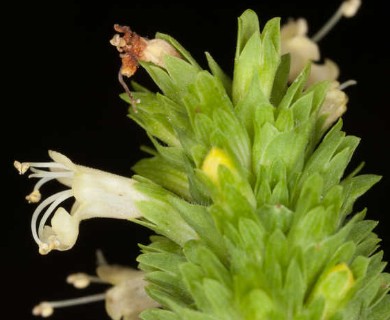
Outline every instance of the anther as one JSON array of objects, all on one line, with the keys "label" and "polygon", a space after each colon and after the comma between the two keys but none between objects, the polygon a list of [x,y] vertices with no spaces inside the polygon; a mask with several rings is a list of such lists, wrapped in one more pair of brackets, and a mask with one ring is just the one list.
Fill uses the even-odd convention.
[{"label": "anther", "polygon": [[67,283],[72,285],[76,288],[79,289],[83,289],[87,287],[92,283],[98,283],[105,284],[107,283],[103,281],[99,278],[95,276],[91,276],[85,273],[76,273],[68,276],[66,280]]},{"label": "anther", "polygon": [[45,318],[50,316],[53,314],[54,310],[54,309],[50,303],[48,302],[41,302],[41,303],[33,308],[32,313],[35,316],[40,316]]},{"label": "anther", "polygon": [[14,162],[14,166],[18,171],[20,175],[22,175],[30,168],[30,164],[26,162],[20,162],[15,160]]},{"label": "anther", "polygon": [[361,5],[361,0],[346,0],[348,1],[344,1],[341,6],[341,10],[343,14],[344,17],[349,18],[354,16],[358,10]]},{"label": "anther", "polygon": [[36,189],[34,190],[24,198],[30,203],[36,203],[40,201],[41,199],[41,192],[40,194],[39,190]]}]

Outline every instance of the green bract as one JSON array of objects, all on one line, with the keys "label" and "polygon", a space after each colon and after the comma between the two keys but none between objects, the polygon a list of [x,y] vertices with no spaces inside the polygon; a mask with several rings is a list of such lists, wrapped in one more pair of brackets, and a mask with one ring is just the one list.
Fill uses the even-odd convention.
[{"label": "green bract", "polygon": [[380,252],[376,252],[379,240],[372,231],[376,223],[365,219],[365,212],[353,213],[354,202],[381,178],[374,175],[345,174],[345,170],[359,142],[359,138],[343,133],[341,119],[327,133],[322,124],[324,119],[318,115],[330,83],[321,82],[307,88],[306,83],[310,70],[310,64],[290,86],[287,82],[289,70],[289,57],[280,55],[279,19],[270,20],[261,32],[256,14],[248,9],[239,19],[237,47],[232,81],[221,69],[212,57],[207,54],[210,71],[203,70],[180,44],[167,35],[157,34],[157,38],[167,40],[183,57],[165,56],[164,68],[143,61],[142,66],[160,88],[161,93],[153,93],[135,84],[134,97],[140,101],[136,109],[130,108],[130,117],[145,129],[155,147],[150,158],[143,159],[134,166],[142,187],[153,200],[138,204],[145,217],[140,223],[155,231],[150,245],[143,246],[138,261],[149,282],[148,293],[163,307],[142,312],[142,319],[149,320],[189,319],[193,320],[264,319],[280,320],[365,319],[385,320],[390,318],[389,275],[382,272],[385,266]]}]

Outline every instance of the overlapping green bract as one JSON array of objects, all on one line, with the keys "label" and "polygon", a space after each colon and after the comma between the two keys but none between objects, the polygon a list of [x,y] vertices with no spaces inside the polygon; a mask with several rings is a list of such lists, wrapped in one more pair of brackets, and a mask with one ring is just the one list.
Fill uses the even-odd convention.
[{"label": "overlapping green bract", "polygon": [[[159,87],[162,93],[153,93],[137,85],[133,96],[140,100],[136,112],[130,107],[130,116],[146,130],[155,148],[151,157],[141,161],[133,167],[155,201],[140,204],[146,218],[141,223],[157,232],[149,246],[141,246],[143,251],[138,260],[150,283],[147,291],[163,307],[142,313],[142,319],[189,319],[193,320],[242,319],[308,319],[367,319],[384,320],[390,318],[389,274],[383,273],[382,253],[376,252],[379,240],[372,231],[377,223],[364,219],[365,211],[353,214],[354,201],[380,179],[376,175],[346,175],[345,170],[360,139],[343,133],[341,120],[324,135],[318,113],[327,91],[328,83],[320,83],[305,89],[309,65],[291,85],[287,84],[289,57],[280,57],[279,19],[270,20],[261,32],[256,14],[249,10],[240,17],[233,80],[227,76],[208,53],[207,58],[211,72],[202,69],[178,43],[167,35],[156,35],[171,43],[184,58],[166,56],[164,69],[148,63],[141,64]],[[233,169],[220,165],[218,172],[218,183],[212,182],[201,167],[211,148],[219,148],[233,164]]]}]

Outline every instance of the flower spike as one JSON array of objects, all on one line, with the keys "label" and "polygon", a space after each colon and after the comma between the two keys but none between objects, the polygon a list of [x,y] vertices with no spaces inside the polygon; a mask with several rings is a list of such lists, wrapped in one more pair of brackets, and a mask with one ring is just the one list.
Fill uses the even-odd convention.
[{"label": "flower spike", "polygon": [[[152,230],[151,244],[140,246],[142,253],[137,259],[139,270],[108,264],[101,252],[97,252],[96,276],[83,273],[71,274],[66,281],[80,290],[97,282],[112,286],[100,294],[72,300],[43,302],[33,310],[35,315],[50,316],[57,308],[101,300],[105,301],[107,313],[114,320],[159,319],[354,319],[359,318],[390,319],[390,276],[384,272],[383,252],[377,252],[379,239],[374,230],[377,222],[366,219],[366,211],[356,212],[356,200],[380,180],[379,176],[359,173],[361,166],[349,173],[349,164],[360,139],[343,131],[341,117],[346,110],[348,98],[343,91],[356,81],[337,82],[338,66],[328,59],[322,62],[318,43],[309,37],[306,19],[291,21],[280,30],[280,18],[271,19],[262,29],[255,11],[247,10],[239,17],[237,47],[231,79],[208,54],[209,71],[204,70],[176,40],[167,35],[157,34],[158,39],[148,40],[139,36],[127,27],[117,25],[112,43],[120,53],[122,65],[119,77],[130,96],[141,100],[136,114],[130,109],[130,117],[145,129],[155,148],[148,148],[150,157],[139,162],[132,168],[139,176],[126,178],[78,165],[59,153],[49,152],[52,163],[14,163],[19,174],[30,172],[29,177],[39,179],[27,201],[39,202],[31,220],[32,232],[42,254],[55,250],[67,250],[75,244],[81,220],[97,217],[108,217],[134,221]],[[160,90],[154,93],[141,85],[134,85],[134,91],[129,91],[123,79],[133,75],[139,64],[147,71]],[[349,17],[356,13],[360,0],[340,0],[339,15]],[[48,197],[44,197],[43,186],[55,179],[67,188]],[[183,59],[169,55],[162,40],[179,51]],[[71,198],[74,203],[70,210],[66,206]],[[326,26],[320,38],[330,30]],[[130,98],[130,107],[138,103]]]}]

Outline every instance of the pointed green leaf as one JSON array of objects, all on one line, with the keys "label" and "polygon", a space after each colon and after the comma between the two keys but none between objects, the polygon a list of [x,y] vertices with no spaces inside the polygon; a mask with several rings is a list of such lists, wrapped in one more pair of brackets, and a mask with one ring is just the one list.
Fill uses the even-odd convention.
[{"label": "pointed green leaf", "polygon": [[388,294],[376,305],[372,308],[369,317],[370,320],[389,320],[390,318],[390,295]]},{"label": "pointed green leaf", "polygon": [[302,91],[306,84],[308,78],[310,74],[310,65],[307,65],[302,71],[300,74],[288,88],[286,93],[282,99],[278,106],[278,109],[282,109],[289,108],[301,95]]},{"label": "pointed green leaf", "polygon": [[[261,44],[260,33],[257,31],[252,35],[246,43],[245,46],[239,56],[235,59],[235,63],[233,79],[232,95],[234,106],[241,101],[248,93],[254,74],[259,73],[260,61],[260,56]],[[265,97],[267,95],[263,92]],[[259,87],[258,90],[262,90]]]},{"label": "pointed green leaf", "polygon": [[275,77],[280,61],[280,18],[273,18],[267,22],[261,34],[261,38],[262,48],[260,55],[260,65],[259,72],[261,80],[261,89],[265,96],[270,99]]},{"label": "pointed green leaf", "polygon": [[147,309],[140,314],[140,319],[145,320],[180,320],[179,316],[170,311],[158,309]]},{"label": "pointed green leaf", "polygon": [[151,180],[167,189],[188,200],[192,200],[189,190],[189,184],[187,176],[185,172],[178,169],[165,159],[160,156],[157,156],[152,158],[146,158],[141,160],[135,165],[132,168],[133,171]]},{"label": "pointed green leaf", "polygon": [[291,59],[289,54],[284,54],[286,55],[281,56],[280,62],[278,68],[276,72],[274,81],[272,89],[271,97],[270,99],[273,106],[278,106],[282,99],[286,93],[288,85],[288,78],[290,69],[290,65]]},{"label": "pointed green leaf", "polygon": [[268,98],[266,98],[261,90],[259,90],[260,86],[260,79],[259,74],[255,73],[252,78],[248,92],[237,104],[235,108],[236,114],[243,124],[248,132],[249,137],[253,137],[254,133],[254,128],[259,127],[264,123],[268,121],[273,122],[273,111],[274,107],[270,103]]},{"label": "pointed green leaf", "polygon": [[248,41],[255,32],[260,32],[259,21],[256,13],[252,10],[246,10],[238,19],[238,33],[237,38],[236,55],[236,59],[240,55],[244,47]]},{"label": "pointed green leaf", "polygon": [[213,58],[208,52],[205,52],[208,64],[209,67],[213,75],[220,80],[227,94],[231,97],[232,91],[232,80],[221,68]]}]

